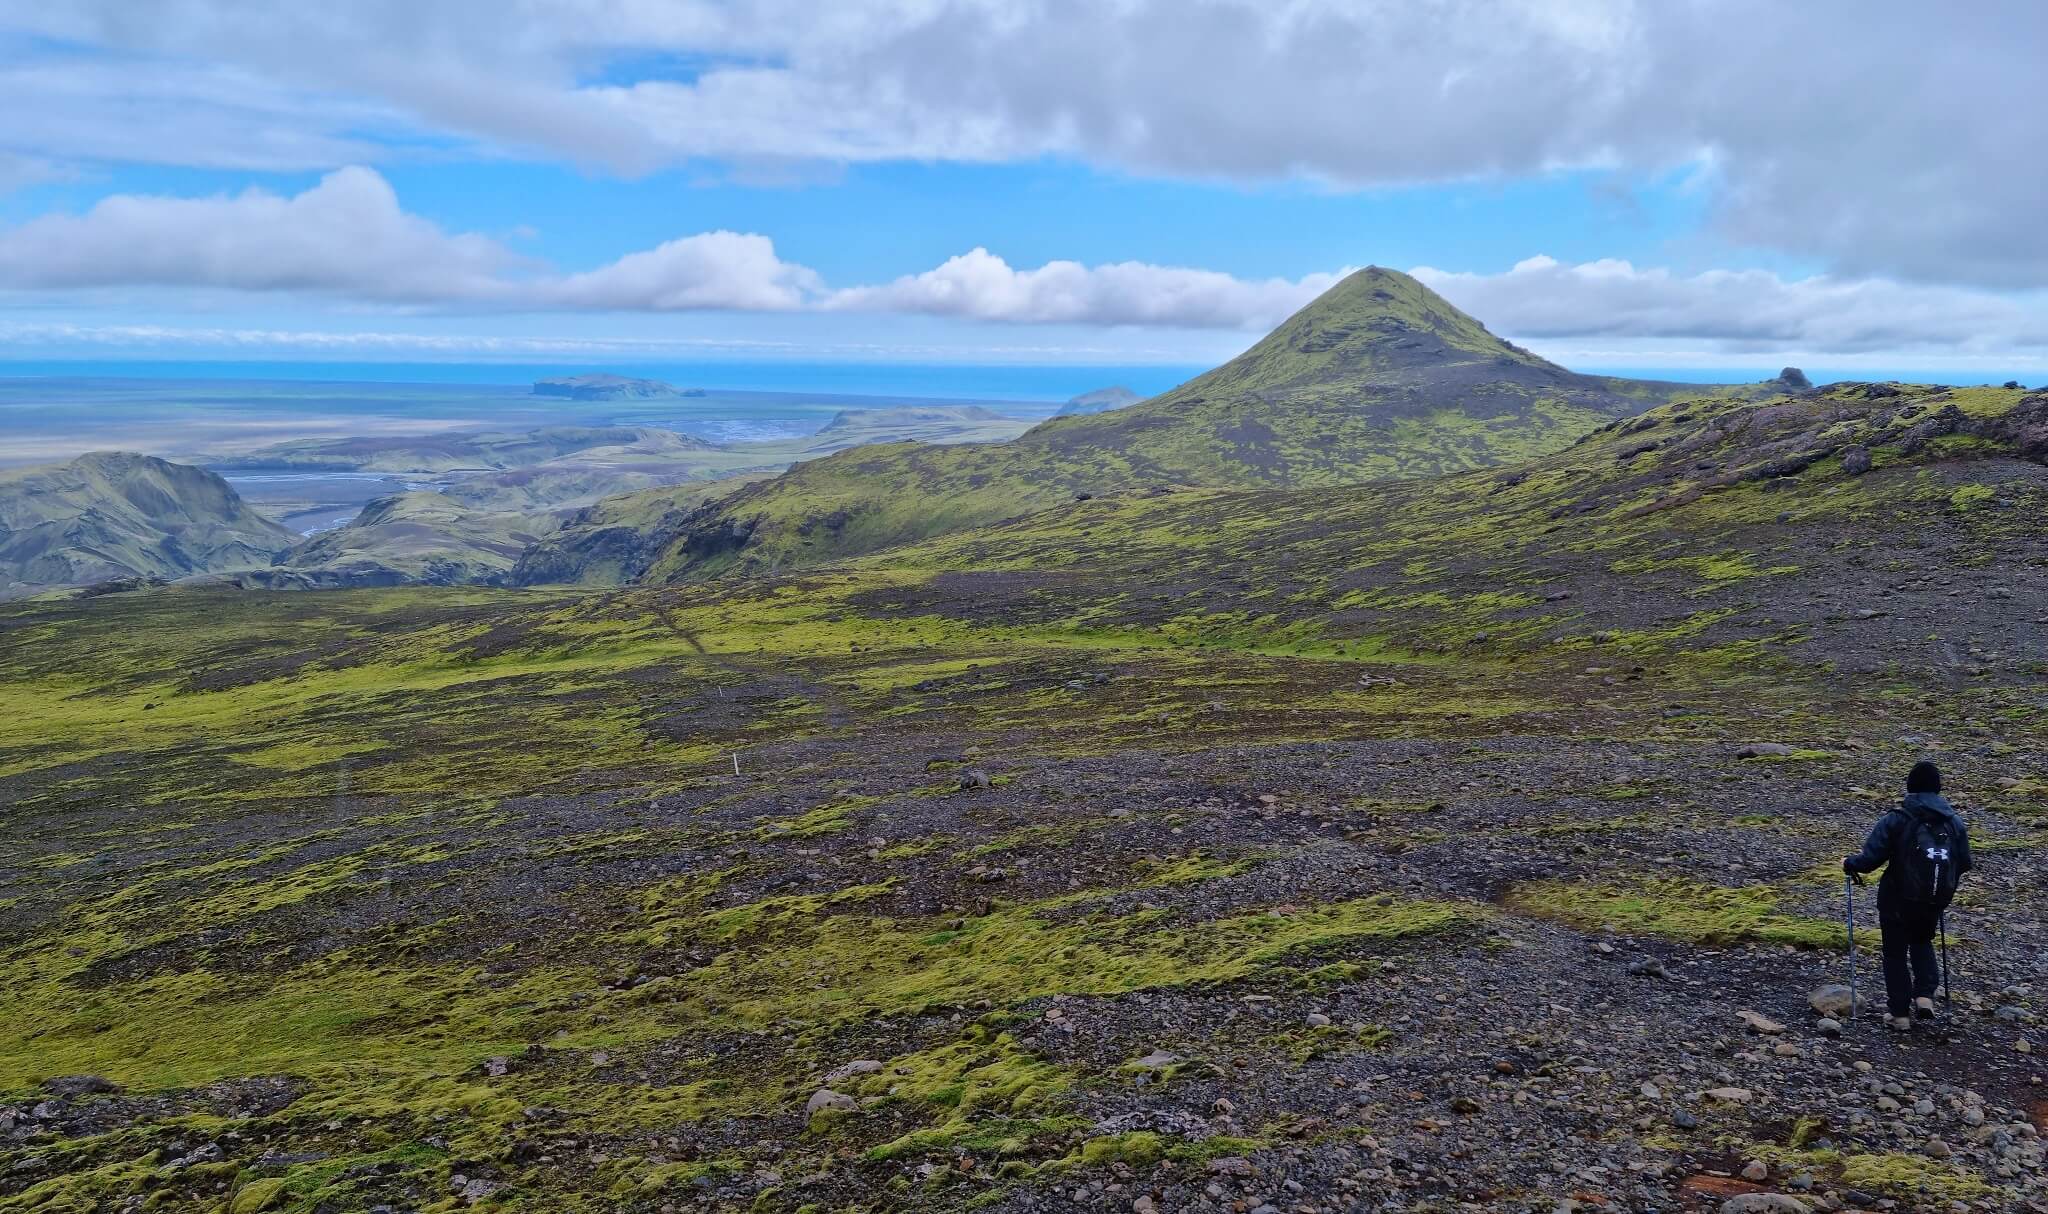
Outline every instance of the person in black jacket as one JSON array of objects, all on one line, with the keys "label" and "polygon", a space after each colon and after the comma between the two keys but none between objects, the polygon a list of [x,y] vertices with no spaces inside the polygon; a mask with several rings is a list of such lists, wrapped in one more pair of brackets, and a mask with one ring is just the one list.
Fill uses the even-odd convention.
[{"label": "person in black jacket", "polygon": [[1958,880],[1973,867],[1965,823],[1942,795],[1942,774],[1932,762],[1920,761],[1909,772],[1904,800],[1875,824],[1860,852],[1844,859],[1842,869],[1860,882],[1863,874],[1885,868],[1877,894],[1890,1028],[1910,1030],[1914,1018],[1931,1019],[1936,1015],[1933,997],[1942,980],[1933,940]]}]

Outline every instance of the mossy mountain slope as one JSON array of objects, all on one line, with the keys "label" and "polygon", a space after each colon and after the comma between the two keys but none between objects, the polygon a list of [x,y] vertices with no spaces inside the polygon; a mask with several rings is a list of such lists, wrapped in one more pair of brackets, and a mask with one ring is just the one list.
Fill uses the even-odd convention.
[{"label": "mossy mountain slope", "polygon": [[913,446],[864,448],[797,467],[696,514],[644,576],[653,581],[805,566],[1047,508],[1080,495],[1176,486],[1253,487],[1323,486],[1428,476],[1505,463],[1554,451],[1601,424],[1674,397],[1713,389],[1579,376],[1501,340],[1410,276],[1374,267],[1352,274],[1236,359],[1165,394],[1107,413],[1052,418],[1011,443],[934,450]]},{"label": "mossy mountain slope", "polygon": [[202,572],[262,565],[294,542],[294,534],[251,509],[222,478],[204,469],[132,453],[98,451],[65,463],[0,470],[0,598],[49,588],[133,577],[171,578]]},{"label": "mossy mountain slope", "polygon": [[[2048,1201],[2040,1075],[2048,803],[2048,394],[1841,384],[1779,402],[1676,402],[1516,468],[1328,490],[1192,490],[1104,497],[794,575],[590,593],[441,587],[291,596],[188,590],[0,606],[0,1085],[0,1209],[163,1211],[482,1208],[743,1214],[1255,1209],[1280,1192],[1290,1208],[1718,1210],[1739,1160],[1826,1208],[2026,1210]],[[1969,816],[1979,861],[1950,920],[1956,1006],[1911,1034],[1887,1034],[1871,1010],[1828,1035],[1807,996],[1846,971],[1840,859],[1930,754]]]},{"label": "mossy mountain slope", "polygon": [[[1602,631],[1622,653],[1733,646],[1702,671],[1739,679],[1742,662],[1781,652],[1796,661],[1806,640],[1844,627],[1897,640],[1892,659],[1962,673],[1984,666],[1977,654],[2021,645],[1984,610],[1971,644],[1929,643],[1925,626],[1937,617],[1962,625],[1953,603],[1929,615],[1935,591],[2024,603],[2048,601],[2037,522],[2048,497],[2048,393],[1849,383],[1762,403],[1725,399],[1686,400],[1605,426],[1564,451],[1519,465],[1444,478],[1311,491],[1189,491],[1099,499],[864,557],[849,567],[917,573],[960,611],[984,592],[1011,606],[1025,593],[1052,619],[1081,613],[1093,627],[1143,629],[1195,645],[1241,631],[1291,645],[1359,645],[1460,657],[1584,647]],[[1781,621],[1773,649],[1755,649],[1757,619]],[[1141,589],[1105,601],[1104,582]]]},{"label": "mossy mountain slope", "polygon": [[279,557],[274,567],[235,574],[235,583],[251,589],[332,589],[348,587],[387,587],[408,584],[492,584],[502,581],[522,553],[555,528],[555,518],[478,510],[446,494],[418,490],[373,501],[350,523],[302,542]]}]

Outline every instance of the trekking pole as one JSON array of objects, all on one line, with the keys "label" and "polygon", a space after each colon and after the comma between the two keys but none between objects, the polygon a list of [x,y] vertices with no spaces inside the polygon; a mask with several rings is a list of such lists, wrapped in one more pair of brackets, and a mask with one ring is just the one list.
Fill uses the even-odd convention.
[{"label": "trekking pole", "polygon": [[1848,936],[1849,1000],[1848,1023],[1853,1025],[1858,1005],[1856,990],[1856,958],[1855,925],[1853,894],[1853,876],[1845,874],[1844,882],[1846,919]]},{"label": "trekking pole", "polygon": [[1953,1012],[1953,1005],[1950,981],[1950,967],[1945,925],[1945,909],[1939,918],[1939,925],[1941,948],[1941,962],[1945,1010],[1952,1018]]}]

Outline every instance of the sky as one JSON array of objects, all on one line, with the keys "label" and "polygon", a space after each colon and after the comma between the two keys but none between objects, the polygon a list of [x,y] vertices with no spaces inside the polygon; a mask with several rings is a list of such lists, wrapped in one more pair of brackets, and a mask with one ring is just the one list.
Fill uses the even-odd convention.
[{"label": "sky", "polygon": [[1204,364],[1231,356],[1350,270],[1374,263],[1412,272],[1500,333],[1575,367],[1857,366],[2048,376],[2048,110],[2033,82],[2048,45],[2048,8],[2033,0],[1799,0],[431,0],[0,0],[0,359],[129,358],[641,362],[678,358]]}]

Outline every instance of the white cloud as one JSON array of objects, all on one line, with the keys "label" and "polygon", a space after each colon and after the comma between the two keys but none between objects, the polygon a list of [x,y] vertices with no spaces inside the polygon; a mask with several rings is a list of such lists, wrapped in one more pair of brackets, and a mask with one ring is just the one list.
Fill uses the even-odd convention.
[{"label": "white cloud", "polygon": [[1688,339],[1732,351],[1792,350],[1842,352],[1944,350],[1987,353],[2048,346],[2048,301],[2039,292],[2019,294],[1906,284],[1879,278],[1850,279],[1822,276],[1791,280],[1763,270],[1710,271],[1688,276],[1614,259],[1572,265],[1537,255],[1499,274],[1449,273],[1422,266],[1414,274],[1495,331],[1533,339],[1605,337]]},{"label": "white cloud", "polygon": [[1526,175],[1559,166],[1605,165],[1638,172],[1707,165],[1713,222],[1734,239],[1823,261],[1839,273],[2014,286],[2048,285],[2048,229],[2037,216],[2048,187],[2048,109],[2032,94],[2048,13],[2036,0],[1986,0],[1948,7],[1901,0],[1150,0],[724,0],[436,0],[275,1],[161,0],[141,16],[130,0],[0,0],[0,32],[32,37],[0,73],[1,148],[36,157],[320,165],[362,160],[364,144],[458,139],[633,173],[706,156],[726,161],[1013,160],[1054,155],[1125,171],[1239,180],[1303,178],[1357,186]]},{"label": "white cloud", "polygon": [[1276,278],[1249,282],[1221,272],[1127,262],[1089,267],[1073,261],[1054,261],[1036,269],[1020,270],[981,247],[926,272],[902,277],[886,285],[845,289],[830,296],[825,305],[833,309],[909,312],[991,321],[1043,324],[1143,325],[1194,328],[1268,329],[1333,285],[1343,273],[1312,274],[1297,281]]},{"label": "white cloud", "polygon": [[255,188],[236,195],[201,198],[113,195],[79,215],[52,214],[0,231],[0,285],[30,289],[155,286],[328,292],[381,301],[419,301],[481,298],[496,289],[500,275],[517,260],[498,243],[478,235],[451,235],[401,208],[389,184],[371,169],[344,167],[302,193],[288,198]]},{"label": "white cloud", "polygon": [[371,168],[351,167],[335,171],[299,195],[287,197],[261,190],[203,198],[114,195],[79,215],[51,214],[0,231],[0,286],[26,292],[148,287],[318,294],[369,303],[521,310],[786,310],[800,307],[820,286],[813,271],[778,259],[768,237],[720,231],[679,238],[587,272],[556,276],[483,234],[449,232],[403,208],[388,182]]},{"label": "white cloud", "polygon": [[403,209],[391,185],[372,169],[353,167],[336,171],[300,195],[286,197],[260,190],[206,198],[115,195],[79,215],[47,215],[0,232],[0,287],[30,293],[102,288],[173,288],[316,294],[362,302],[476,311],[795,311],[817,306],[830,310],[916,313],[996,322],[1244,329],[1267,329],[1336,281],[1340,274],[1248,281],[1215,271],[1123,263],[1090,267],[1066,260],[1020,271],[982,248],[889,284],[830,291],[813,269],[781,259],[768,236],[720,230],[681,237],[586,271],[561,274],[520,258],[491,237],[449,232]]},{"label": "white cloud", "polygon": [[572,275],[541,286],[536,297],[558,306],[600,309],[667,311],[717,309],[775,311],[796,309],[823,286],[817,275],[808,268],[781,260],[768,237],[721,230],[667,241],[653,249],[629,254],[599,269]]}]

